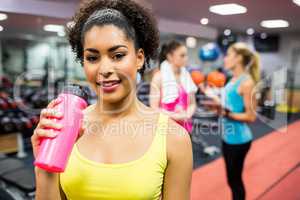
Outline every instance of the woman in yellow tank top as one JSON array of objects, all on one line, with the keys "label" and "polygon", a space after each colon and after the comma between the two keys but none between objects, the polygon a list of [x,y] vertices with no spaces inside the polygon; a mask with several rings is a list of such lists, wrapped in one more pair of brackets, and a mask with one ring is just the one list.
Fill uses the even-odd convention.
[{"label": "woman in yellow tank top", "polygon": [[[142,73],[149,64],[150,59],[155,58],[159,43],[159,37],[156,22],[149,10],[130,0],[92,0],[82,4],[81,9],[75,14],[73,27],[69,27],[68,36],[72,48],[78,60],[82,63],[87,80],[99,98],[96,103],[90,106],[84,111],[84,119],[83,128],[70,156],[65,172],[60,174],[50,173],[36,167],[36,200],[57,200],[61,199],[80,200],[178,200],[189,200],[189,196],[192,168],[192,155],[190,138],[184,129],[166,116],[144,105],[136,97],[136,78],[137,72]],[[39,147],[39,137],[55,137],[55,134],[43,127],[61,128],[61,126],[47,117],[58,117],[60,113],[55,112],[55,106],[60,102],[55,99],[41,113],[41,119],[32,137],[33,150],[35,155]]]}]

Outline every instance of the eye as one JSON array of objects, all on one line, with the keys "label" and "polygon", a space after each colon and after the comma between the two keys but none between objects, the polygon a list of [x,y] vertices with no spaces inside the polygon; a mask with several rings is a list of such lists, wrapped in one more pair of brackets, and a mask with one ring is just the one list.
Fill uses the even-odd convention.
[{"label": "eye", "polygon": [[99,58],[96,56],[86,56],[86,60],[90,62],[94,62]]},{"label": "eye", "polygon": [[123,53],[116,53],[113,57],[114,60],[120,60],[126,55]]}]

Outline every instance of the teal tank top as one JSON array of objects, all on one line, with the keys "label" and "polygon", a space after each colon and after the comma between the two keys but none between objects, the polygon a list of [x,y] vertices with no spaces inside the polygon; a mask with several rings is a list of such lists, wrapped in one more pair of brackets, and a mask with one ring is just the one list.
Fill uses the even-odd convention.
[{"label": "teal tank top", "polygon": [[[223,129],[223,139],[225,143],[232,144],[243,144],[248,142],[252,140],[253,136],[251,131],[247,124],[247,123],[239,121],[233,120],[225,117],[222,119]],[[238,93],[238,89],[242,82],[246,79],[247,79],[247,75],[242,75],[234,82],[228,82],[225,87],[222,93],[222,101],[225,107],[229,109],[231,112],[236,113],[240,113],[244,112],[245,108],[243,97]]]}]

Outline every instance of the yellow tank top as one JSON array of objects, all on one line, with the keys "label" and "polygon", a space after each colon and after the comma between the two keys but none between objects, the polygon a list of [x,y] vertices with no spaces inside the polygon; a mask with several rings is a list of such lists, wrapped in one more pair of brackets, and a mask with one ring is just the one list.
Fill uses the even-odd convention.
[{"label": "yellow tank top", "polygon": [[115,164],[107,164],[95,162],[84,157],[80,153],[75,144],[70,157],[65,172],[60,174],[60,184],[68,200],[159,200],[161,195],[162,188],[165,170],[167,165],[166,138],[166,128],[168,124],[168,116],[164,114],[160,114],[153,141],[146,153],[139,159],[125,163]]}]

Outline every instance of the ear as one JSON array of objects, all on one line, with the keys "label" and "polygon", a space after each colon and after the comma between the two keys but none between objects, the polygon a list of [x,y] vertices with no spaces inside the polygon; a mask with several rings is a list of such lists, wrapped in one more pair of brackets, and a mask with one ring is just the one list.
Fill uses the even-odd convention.
[{"label": "ear", "polygon": [[172,61],[172,54],[170,53],[169,52],[166,56],[166,58],[168,61]]},{"label": "ear", "polygon": [[236,62],[242,64],[243,62],[243,57],[241,55],[237,54],[236,57]]},{"label": "ear", "polygon": [[145,61],[145,57],[143,49],[139,49],[137,52],[137,70],[143,69],[142,68],[143,66]]}]

